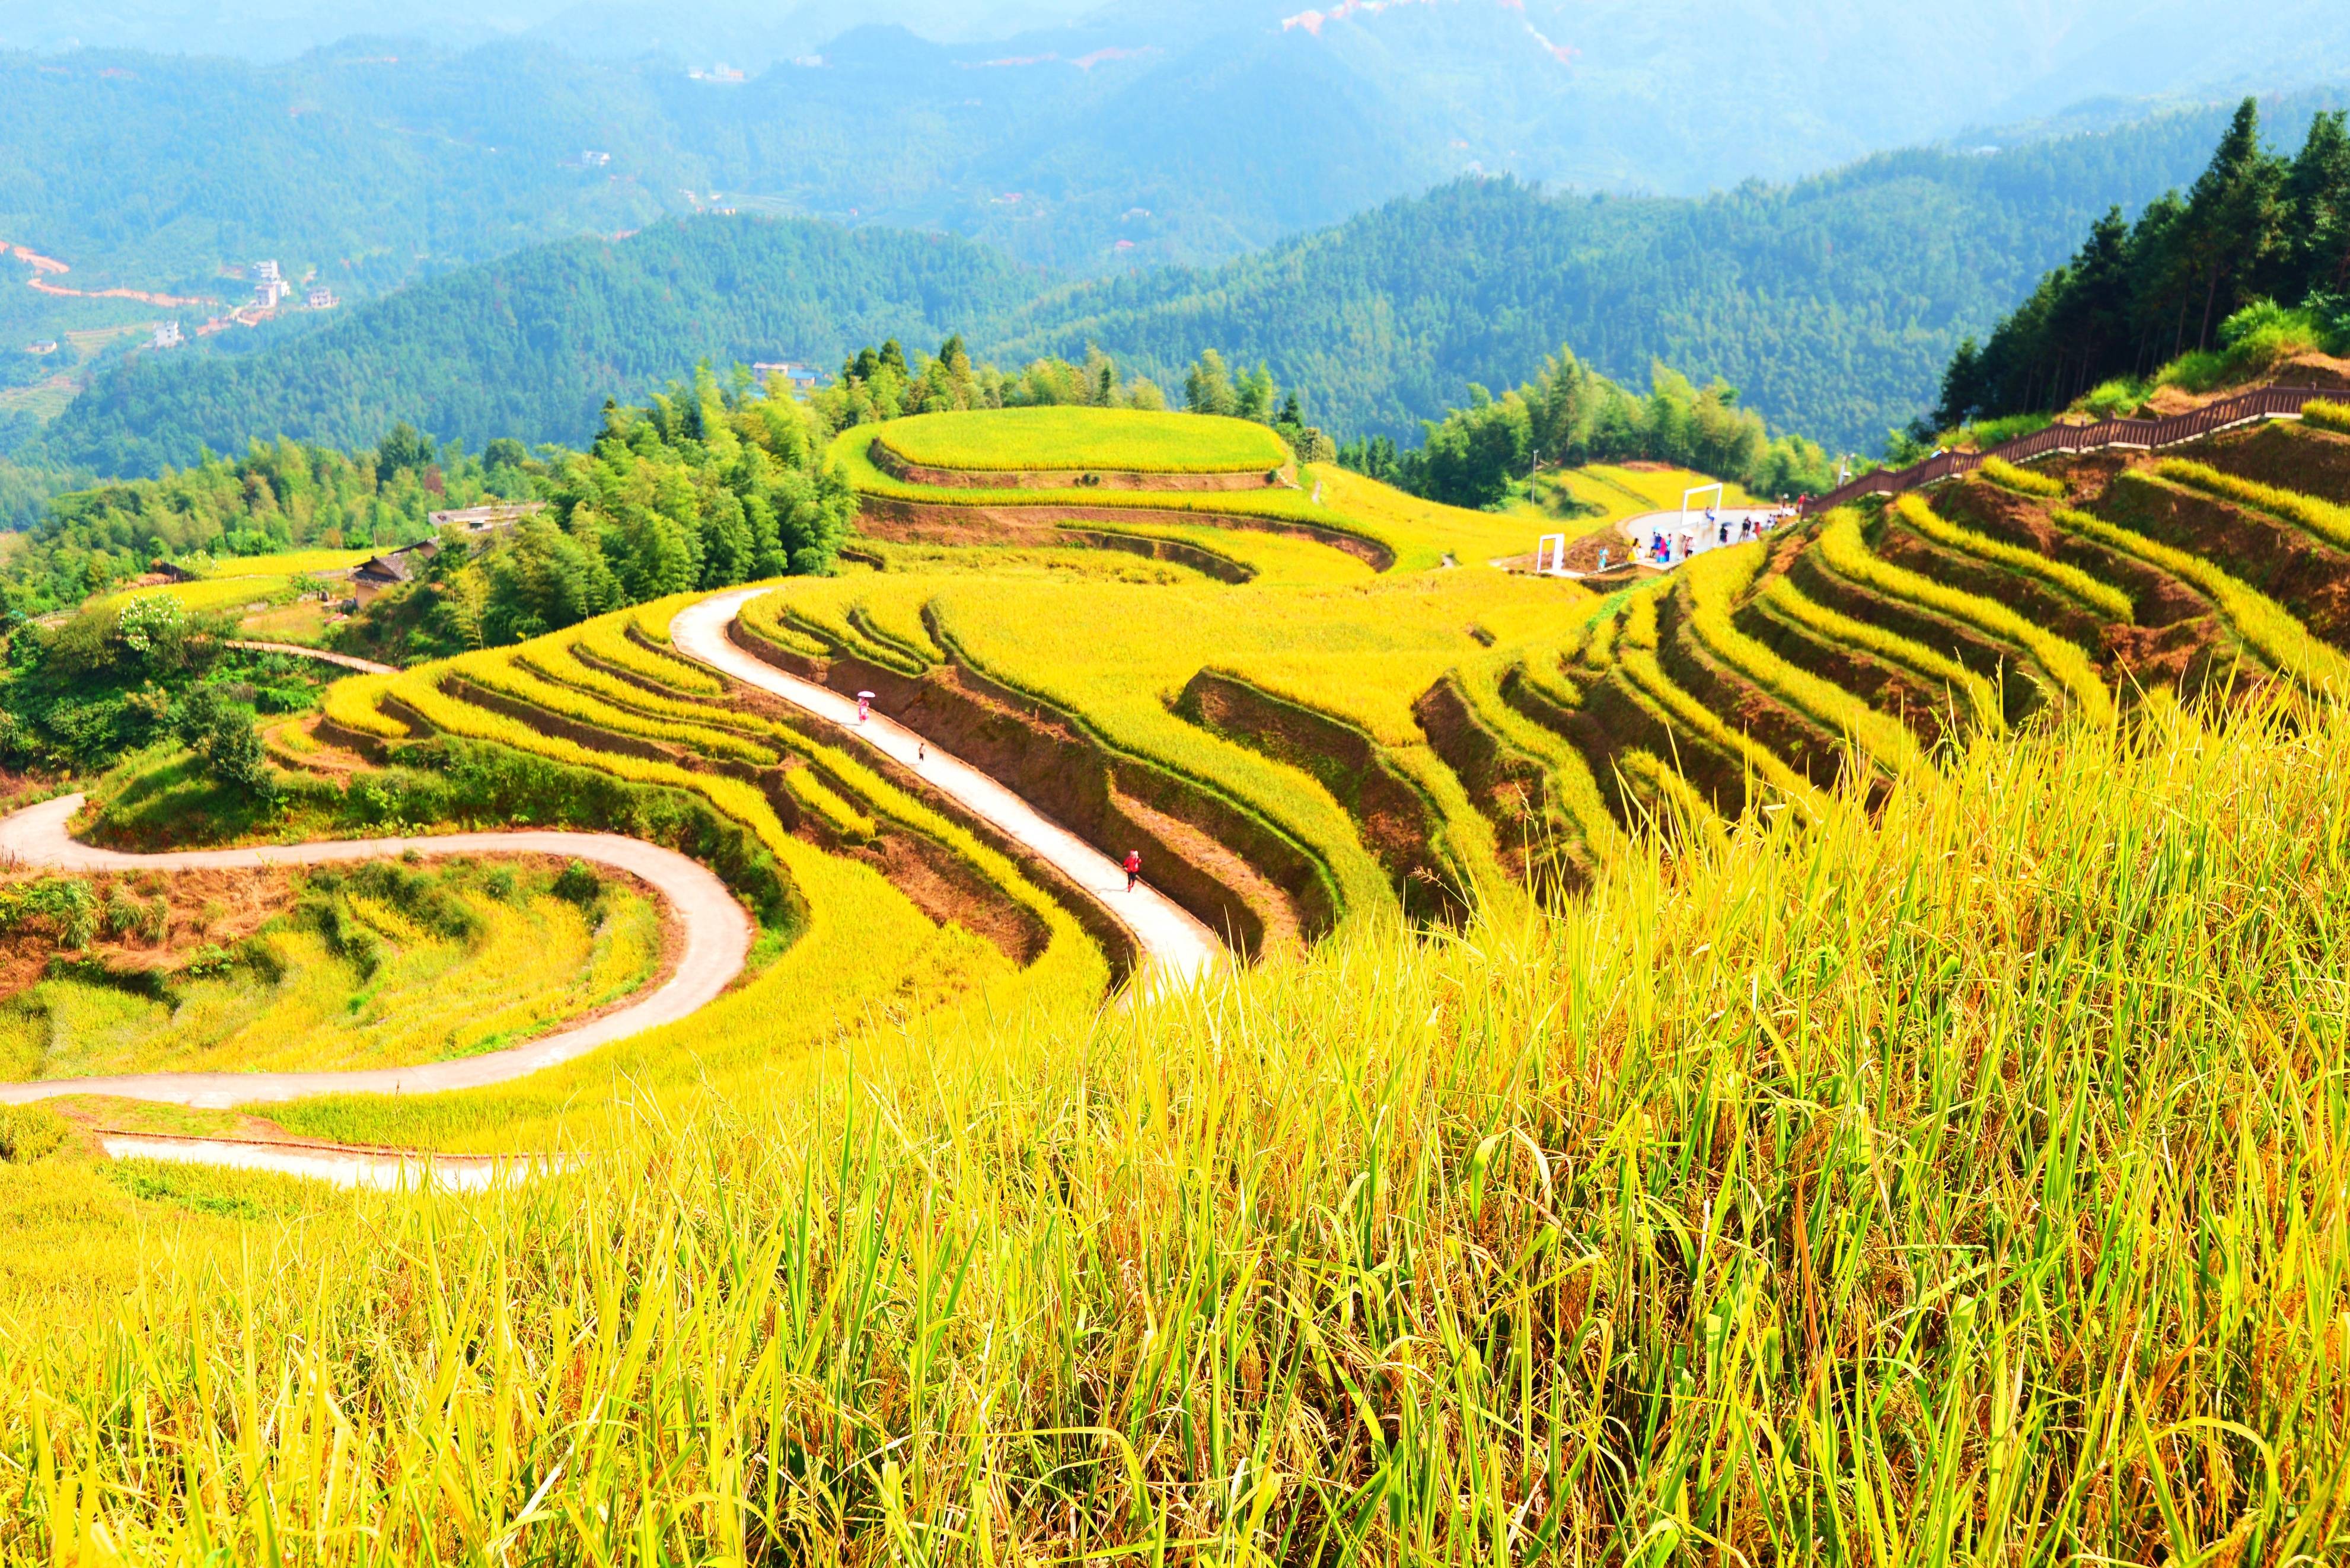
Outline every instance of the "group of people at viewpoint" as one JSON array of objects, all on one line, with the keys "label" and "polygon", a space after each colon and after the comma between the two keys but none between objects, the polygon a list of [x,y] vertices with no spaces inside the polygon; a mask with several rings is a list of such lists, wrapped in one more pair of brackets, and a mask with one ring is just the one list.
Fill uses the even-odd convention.
[{"label": "group of people at viewpoint", "polygon": [[1681,529],[1677,535],[1661,529],[1654,530],[1644,551],[1636,538],[1634,556],[1659,568],[1682,563],[1707,545],[1705,540],[1721,547],[1759,536],[1800,515],[1795,505],[1783,505],[1763,512],[1742,512],[1733,519],[1721,516],[1711,506],[1705,511],[1700,527]]}]

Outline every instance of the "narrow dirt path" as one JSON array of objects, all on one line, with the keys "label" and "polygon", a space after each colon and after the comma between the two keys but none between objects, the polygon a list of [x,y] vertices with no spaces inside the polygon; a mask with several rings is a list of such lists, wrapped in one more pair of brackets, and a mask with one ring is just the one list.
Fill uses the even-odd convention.
[{"label": "narrow dirt path", "polygon": [[536,854],[573,857],[629,872],[659,890],[684,931],[683,950],[669,980],[631,1004],[520,1046],[472,1057],[400,1067],[333,1072],[146,1074],[0,1084],[0,1105],[88,1093],[210,1108],[343,1094],[419,1094],[492,1085],[521,1078],[627,1037],[689,1016],[720,995],[742,971],[753,935],[751,919],[717,877],[699,863],[668,849],[619,836],[528,830],[139,855],[87,846],[69,838],[66,826],[85,797],[72,794],[0,817],[0,863],[83,872],[330,864],[391,857],[411,851],[427,857],[489,854]]},{"label": "narrow dirt path", "polygon": [[1132,933],[1144,955],[1143,986],[1149,990],[1186,984],[1213,969],[1223,958],[1223,948],[1207,926],[1148,884],[1128,893],[1123,870],[1105,854],[1043,815],[993,777],[928,742],[914,732],[878,713],[860,722],[854,699],[776,669],[735,645],[726,634],[743,605],[766,589],[736,590],[705,599],[677,614],[671,635],[677,651],[733,680],[780,698],[924,777],[929,784],[1070,877]]},{"label": "narrow dirt path", "polygon": [[398,668],[356,656],[296,644],[248,639],[227,639],[225,646],[242,650],[274,653],[313,659],[363,673],[373,674],[398,674]]}]

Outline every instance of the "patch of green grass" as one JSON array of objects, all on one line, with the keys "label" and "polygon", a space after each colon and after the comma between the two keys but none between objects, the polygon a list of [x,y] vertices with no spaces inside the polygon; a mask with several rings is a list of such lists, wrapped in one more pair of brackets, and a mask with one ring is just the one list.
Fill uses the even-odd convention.
[{"label": "patch of green grass", "polygon": [[1293,457],[1285,442],[1268,427],[1242,420],[1194,414],[1065,406],[938,412],[892,421],[875,427],[879,441],[911,464],[945,469],[997,472],[1094,471],[1165,473],[1262,472],[1289,465]]}]

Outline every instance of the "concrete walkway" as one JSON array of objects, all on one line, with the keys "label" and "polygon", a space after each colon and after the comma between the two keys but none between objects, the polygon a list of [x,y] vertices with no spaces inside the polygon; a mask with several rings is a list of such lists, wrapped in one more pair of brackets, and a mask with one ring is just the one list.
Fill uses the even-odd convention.
[{"label": "concrete walkway", "polygon": [[244,639],[228,639],[224,646],[246,651],[274,653],[321,661],[362,673],[372,674],[395,674],[399,672],[396,667],[338,652],[296,644]]},{"label": "concrete walkway", "polygon": [[[0,817],[0,865],[78,872],[335,864],[394,857],[529,853],[575,857],[633,873],[660,891],[684,931],[685,946],[675,971],[660,988],[626,1007],[525,1045],[458,1061],[349,1072],[134,1075],[0,1085],[0,1105],[78,1095],[101,1095],[213,1109],[346,1093],[416,1094],[485,1086],[521,1078],[647,1029],[686,1018],[719,996],[743,968],[753,930],[749,918],[714,874],[684,856],[623,836],[546,831],[515,831],[136,855],[88,846],[70,838],[66,826],[85,798],[73,794]],[[1207,927],[1148,884],[1129,894],[1120,866],[984,774],[882,715],[858,720],[855,700],[777,670],[735,646],[726,634],[743,604],[764,590],[740,590],[700,602],[677,616],[671,630],[678,651],[727,676],[777,697],[904,766],[1078,884],[1131,932],[1144,959],[1140,982],[1146,992],[1189,984],[1223,961],[1224,949]],[[346,1186],[387,1189],[424,1182],[469,1190],[528,1176],[545,1162],[315,1145],[108,1133],[100,1139],[109,1154],[306,1176]],[[281,645],[247,645],[315,657],[321,651]],[[346,656],[328,655],[331,661],[383,670]]]},{"label": "concrete walkway", "polygon": [[1184,985],[1207,973],[1222,961],[1224,950],[1210,929],[1148,884],[1129,894],[1123,871],[1109,857],[1041,814],[998,781],[879,712],[860,722],[853,698],[782,671],[735,645],[726,634],[743,605],[767,589],[732,591],[697,603],[676,615],[670,632],[677,651],[732,679],[781,699],[924,777],[930,784],[1043,859],[1090,894],[1133,934],[1144,958],[1142,983],[1146,991]]},{"label": "concrete walkway", "polygon": [[[1645,552],[1658,534],[1664,535],[1674,556],[1669,566],[1682,565],[1690,556],[1723,546],[1720,535],[1721,524],[1727,523],[1731,531],[1730,546],[1750,542],[1754,538],[1770,536],[1762,530],[1764,523],[1779,514],[1779,507],[1727,507],[1717,509],[1715,523],[1709,527],[1700,510],[1688,514],[1686,523],[1689,538],[1684,551],[1684,515],[1677,509],[1644,514],[1623,520],[1617,527],[1636,552]],[[1754,527],[1743,539],[1739,535],[1741,520],[1751,520]],[[1654,566],[1655,562],[1643,554],[1637,556],[1641,564]]]},{"label": "concrete walkway", "polygon": [[660,891],[685,938],[676,968],[664,983],[629,1005],[517,1047],[456,1060],[381,1069],[281,1073],[165,1073],[0,1084],[0,1104],[17,1104],[70,1095],[100,1095],[208,1108],[292,1100],[333,1094],[421,1094],[491,1085],[526,1076],[648,1029],[686,1018],[719,996],[743,970],[752,937],[752,920],[719,878],[702,865],[673,851],[619,836],[528,830],[139,855],[94,848],[69,838],[66,825],[84,798],[72,794],[0,817],[0,864],[76,872],[319,865],[385,858],[413,851],[423,857],[533,853],[580,859],[631,873]]}]

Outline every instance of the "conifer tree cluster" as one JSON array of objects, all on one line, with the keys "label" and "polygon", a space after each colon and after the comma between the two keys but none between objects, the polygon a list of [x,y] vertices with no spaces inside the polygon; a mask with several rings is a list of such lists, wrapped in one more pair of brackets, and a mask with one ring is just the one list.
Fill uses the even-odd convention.
[{"label": "conifer tree cluster", "polygon": [[2183,196],[2174,191],[2148,204],[2132,223],[2116,207],[2098,222],[2073,260],[2054,271],[1983,342],[1963,341],[1944,374],[1934,425],[1947,430],[1978,420],[2062,408],[2110,381],[2148,376],[2180,357],[2234,348],[2246,334],[2275,327],[2280,313],[2297,312],[2310,341],[2335,347],[2350,336],[2350,130],[2342,110],[2317,113],[2298,154],[2288,158],[2263,146],[2256,100],[2241,105],[2205,171]]}]

